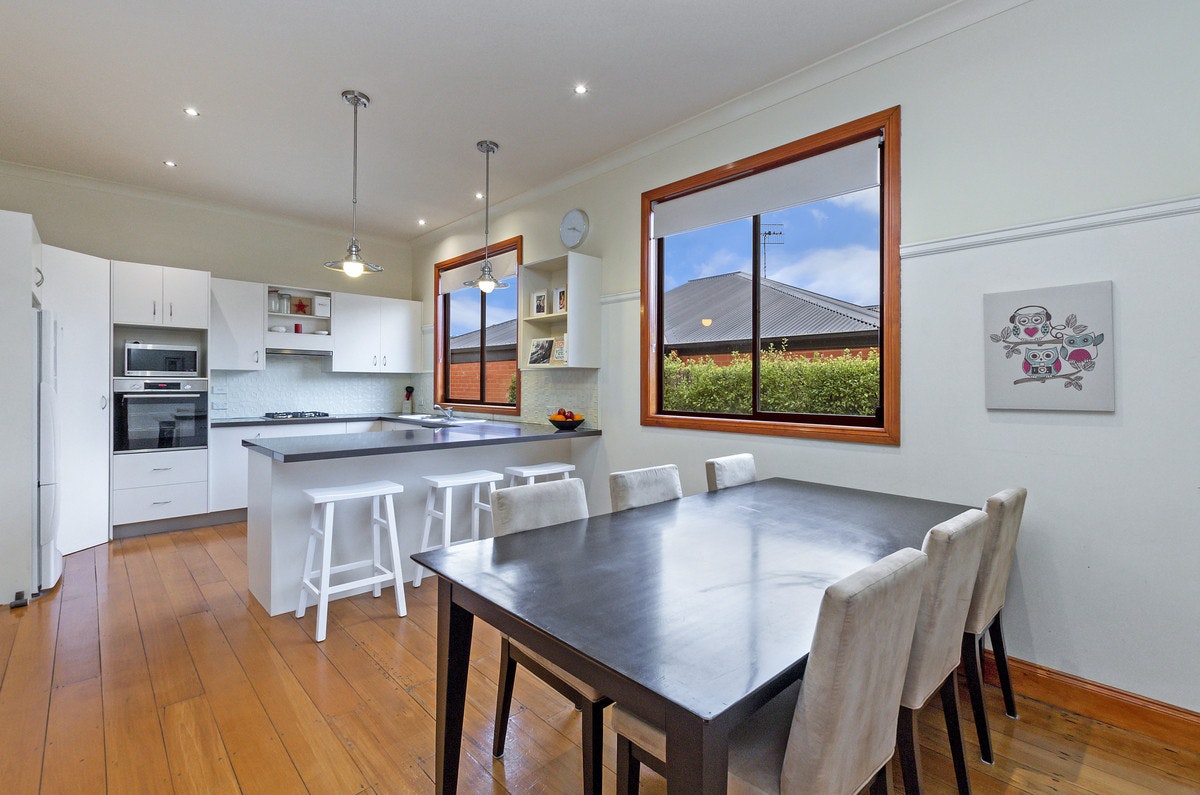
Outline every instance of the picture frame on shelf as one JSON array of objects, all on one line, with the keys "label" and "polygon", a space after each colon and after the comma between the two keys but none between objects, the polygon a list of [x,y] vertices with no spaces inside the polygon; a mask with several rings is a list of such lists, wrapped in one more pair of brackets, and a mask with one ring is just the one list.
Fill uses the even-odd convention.
[{"label": "picture frame on shelf", "polygon": [[565,313],[567,310],[567,295],[565,286],[553,287],[553,300],[552,305],[554,313]]},{"label": "picture frame on shelf", "polygon": [[566,338],[566,333],[554,338],[549,364],[553,365],[562,366],[566,365],[567,361]]},{"label": "picture frame on shelf", "polygon": [[548,314],[548,295],[546,290],[539,290],[530,293],[530,309],[529,313],[531,317],[540,316],[544,316]]},{"label": "picture frame on shelf", "polygon": [[[531,339],[529,353],[527,361],[528,365],[550,365],[555,342],[555,338],[551,337],[546,338],[535,338]],[[545,291],[541,294],[545,299]]]}]

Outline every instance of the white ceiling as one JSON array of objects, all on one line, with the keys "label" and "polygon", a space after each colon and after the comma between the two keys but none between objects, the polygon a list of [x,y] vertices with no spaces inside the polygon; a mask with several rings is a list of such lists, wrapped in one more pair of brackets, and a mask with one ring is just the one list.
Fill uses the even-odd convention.
[{"label": "white ceiling", "polygon": [[[359,231],[402,241],[479,211],[484,165],[475,141],[489,137],[501,145],[492,162],[492,203],[523,193],[646,137],[952,3],[947,0],[595,0],[587,4],[550,0],[500,2],[381,0],[175,0],[171,2],[64,0],[34,3],[3,0],[0,9],[0,160],[248,208],[333,227],[349,226],[353,110],[339,97],[343,89],[358,89],[372,98],[359,115]],[[181,112],[189,104],[202,112],[194,120]],[[582,97],[571,91],[581,81],[591,90]]]}]

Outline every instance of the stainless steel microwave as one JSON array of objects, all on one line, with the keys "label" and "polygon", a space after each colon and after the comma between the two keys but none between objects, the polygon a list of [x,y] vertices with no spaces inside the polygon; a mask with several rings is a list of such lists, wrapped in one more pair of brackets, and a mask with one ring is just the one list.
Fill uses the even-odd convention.
[{"label": "stainless steel microwave", "polygon": [[157,377],[194,378],[199,376],[199,363],[198,348],[194,346],[126,342],[124,356],[124,377]]}]

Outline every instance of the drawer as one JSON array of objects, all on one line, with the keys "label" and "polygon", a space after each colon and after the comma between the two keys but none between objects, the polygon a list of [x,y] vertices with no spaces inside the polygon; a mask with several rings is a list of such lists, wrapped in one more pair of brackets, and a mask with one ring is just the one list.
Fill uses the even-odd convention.
[{"label": "drawer", "polygon": [[114,525],[124,524],[206,513],[207,509],[207,481],[114,490],[112,494],[112,521]]},{"label": "drawer", "polygon": [[207,480],[208,450],[179,450],[113,455],[112,489],[122,489],[181,483],[201,482]]}]

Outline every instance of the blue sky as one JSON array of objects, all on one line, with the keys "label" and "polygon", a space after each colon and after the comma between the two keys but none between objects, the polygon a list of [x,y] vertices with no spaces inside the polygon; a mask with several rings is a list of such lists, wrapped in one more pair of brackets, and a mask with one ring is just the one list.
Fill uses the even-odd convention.
[{"label": "blue sky", "polygon": [[[475,289],[465,289],[452,292],[450,301],[451,337],[479,329],[479,291]],[[501,280],[509,284],[509,288],[492,292],[488,297],[488,326],[516,318],[516,302],[519,291],[516,287],[516,277]]]},{"label": "blue sky", "polygon": [[[873,305],[879,302],[878,222],[879,210],[878,188],[866,190],[763,215],[763,230],[784,232],[767,238],[772,243],[765,246],[766,274],[768,278],[861,305]],[[693,279],[736,271],[750,273],[752,261],[752,228],[750,219],[743,219],[668,237],[665,244],[665,289],[669,290]]]}]

